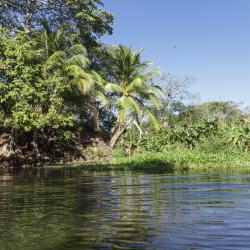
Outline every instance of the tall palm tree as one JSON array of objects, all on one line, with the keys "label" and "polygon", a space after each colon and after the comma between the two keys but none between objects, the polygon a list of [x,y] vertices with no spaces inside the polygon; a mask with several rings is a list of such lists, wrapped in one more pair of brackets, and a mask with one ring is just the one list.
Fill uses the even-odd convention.
[{"label": "tall palm tree", "polygon": [[106,91],[111,94],[114,100],[114,104],[117,110],[118,114],[117,122],[116,123],[112,130],[112,135],[110,145],[112,148],[116,144],[118,139],[131,124],[134,123],[138,126],[138,125],[145,116],[157,130],[159,129],[159,125],[154,115],[149,109],[150,106],[157,106],[160,104],[159,97],[162,93],[161,89],[159,86],[152,84],[150,80],[154,75],[158,73],[157,69],[147,70],[151,63],[147,61],[143,62],[141,60],[142,50],[131,51],[131,48],[121,45],[117,46],[111,47],[110,51],[113,61],[111,68],[111,75],[110,79],[111,83],[107,83],[105,86]]}]

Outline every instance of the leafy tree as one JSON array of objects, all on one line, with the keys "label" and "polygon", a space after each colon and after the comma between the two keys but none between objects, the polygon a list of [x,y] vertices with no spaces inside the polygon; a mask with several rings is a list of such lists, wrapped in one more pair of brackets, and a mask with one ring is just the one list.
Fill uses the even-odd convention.
[{"label": "leafy tree", "polygon": [[[103,81],[99,74],[90,68],[91,61],[89,60],[86,48],[81,44],[75,44],[69,35],[65,25],[64,24],[54,31],[50,29],[48,23],[43,22],[44,28],[36,33],[35,36],[37,40],[44,49],[45,54],[48,58],[43,72],[47,71],[46,65],[51,65],[50,61],[53,60],[52,65],[56,66],[56,61],[63,62],[65,69],[65,76],[69,77],[70,91],[65,97],[68,104],[72,104],[79,110],[89,107],[92,111],[94,117],[95,127],[99,131],[99,109],[97,100],[99,100],[106,105],[107,99],[104,94]],[[76,118],[78,112],[74,112]]]},{"label": "leafy tree", "polygon": [[232,102],[208,102],[197,105],[190,105],[185,108],[181,114],[181,119],[186,120],[191,120],[189,121],[202,119],[213,120],[217,119],[221,122],[228,122],[239,121],[243,115],[243,113],[240,109],[238,105]]},{"label": "leafy tree", "polygon": [[71,48],[72,53],[77,52],[78,50],[78,54],[74,54],[67,62],[67,70],[69,71],[71,88],[71,93],[69,96],[68,100],[75,104],[80,108],[84,108],[89,107],[92,111],[94,119],[95,130],[100,130],[99,123],[99,102],[104,103],[102,104],[107,105],[108,101],[107,97],[105,95],[104,84],[105,82],[98,73],[94,71],[89,69],[89,65],[90,63],[86,55],[86,51],[84,47],[80,45],[76,45]]},{"label": "leafy tree", "polygon": [[1,33],[0,40],[1,47],[0,58],[1,64],[0,87],[1,97],[0,95],[1,111],[1,127],[12,128],[12,131],[34,131],[34,141],[35,139],[37,130],[48,126],[55,129],[64,129],[72,125],[73,119],[73,114],[69,112],[62,96],[69,90],[68,80],[65,76],[64,60],[59,60],[55,53],[48,57],[43,50],[35,40],[30,38],[24,31],[18,31],[15,37],[3,32]]},{"label": "leafy tree", "polygon": [[[1,131],[11,131],[11,150],[17,155],[16,150],[19,146],[18,134],[25,135],[24,141],[28,140],[28,147],[32,146],[31,151],[35,150],[36,155],[39,155],[38,139],[48,132],[54,131],[58,134],[68,136],[72,126],[78,122],[81,113],[90,110],[87,120],[94,119],[95,127],[99,131],[99,109],[107,103],[104,86],[105,82],[95,70],[96,66],[94,53],[98,50],[97,40],[101,35],[113,32],[110,26],[113,19],[112,15],[102,9],[102,2],[98,0],[78,0],[70,1],[66,0],[50,1],[31,0],[11,1],[0,0],[0,10],[2,14],[0,18],[0,121]],[[102,62],[98,61],[99,68]],[[87,50],[92,52],[87,54]]]},{"label": "leafy tree", "polygon": [[13,31],[13,30],[23,28],[28,33],[41,26],[41,20],[46,19],[50,26],[55,28],[60,26],[64,23],[67,23],[69,29],[86,45],[91,46],[96,44],[96,39],[104,34],[111,34],[112,30],[111,25],[113,21],[113,17],[112,14],[102,9],[102,0],[60,0],[54,1],[32,0],[0,0],[0,11],[1,15],[0,20],[0,25]]},{"label": "leafy tree", "polygon": [[160,129],[158,123],[154,115],[150,111],[148,107],[151,105],[159,106],[159,96],[161,93],[161,89],[157,86],[150,83],[150,79],[156,72],[155,70],[147,71],[146,70],[151,63],[149,62],[142,62],[141,59],[142,50],[133,51],[128,47],[120,45],[120,46],[111,47],[110,52],[113,58],[112,71],[110,79],[111,82],[107,83],[105,87],[106,91],[110,94],[118,113],[118,118],[112,130],[112,137],[110,142],[111,148],[115,145],[118,139],[129,126],[133,123],[141,123],[144,114],[147,117],[156,129]]},{"label": "leafy tree", "polygon": [[158,80],[156,79],[159,83],[163,90],[163,94],[161,97],[161,104],[159,109],[154,111],[156,116],[164,126],[171,126],[172,123],[177,123],[176,119],[180,113],[182,113],[185,109],[185,102],[190,101],[196,97],[188,90],[193,80],[192,78],[188,76],[180,77],[175,75],[163,73]]}]

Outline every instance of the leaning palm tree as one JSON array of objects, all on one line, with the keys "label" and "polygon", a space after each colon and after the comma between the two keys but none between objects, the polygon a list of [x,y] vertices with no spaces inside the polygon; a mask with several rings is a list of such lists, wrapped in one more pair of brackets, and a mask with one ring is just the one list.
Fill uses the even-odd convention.
[{"label": "leaning palm tree", "polygon": [[160,87],[151,83],[150,79],[159,71],[155,69],[148,71],[147,68],[152,64],[149,62],[142,62],[141,59],[142,50],[133,51],[128,47],[120,45],[120,46],[111,47],[110,51],[113,61],[113,65],[111,68],[111,75],[110,79],[111,83],[107,83],[105,86],[106,91],[113,97],[114,105],[117,109],[118,117],[115,125],[112,130],[112,134],[109,146],[114,147],[120,137],[132,123],[136,123],[137,128],[145,116],[157,130],[159,129],[159,125],[154,115],[150,112],[149,107],[152,106],[157,106],[160,104],[159,97],[162,93]]}]

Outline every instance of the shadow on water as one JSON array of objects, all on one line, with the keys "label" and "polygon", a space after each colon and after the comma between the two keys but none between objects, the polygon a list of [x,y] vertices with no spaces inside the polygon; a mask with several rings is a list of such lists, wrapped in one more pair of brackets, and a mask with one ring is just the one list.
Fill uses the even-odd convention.
[{"label": "shadow on water", "polygon": [[[166,162],[160,159],[145,159],[144,158],[143,163],[136,161],[127,162],[123,163],[111,163],[113,164],[105,163],[86,163],[80,164],[80,163],[64,165],[52,166],[48,166],[45,168],[58,169],[70,169],[74,168],[83,170],[101,172],[106,171],[104,172],[111,171],[131,171],[135,172],[152,173],[174,173],[175,171],[171,163],[166,163]],[[188,168],[182,167],[181,171],[185,172],[184,171],[188,170]]]},{"label": "shadow on water", "polygon": [[[132,192],[132,188],[129,192],[125,186],[128,180],[125,176],[121,178],[122,189],[117,187],[117,181],[110,172],[102,173],[93,173],[83,172],[73,169],[69,170],[57,169],[31,169],[8,171],[1,175],[0,188],[0,249],[115,249],[119,247],[121,241],[125,242],[124,246],[131,244],[127,249],[133,249],[133,244],[138,245],[141,238],[142,243],[148,236],[149,227],[143,224],[145,214],[141,213],[141,209],[137,209],[133,211],[133,207],[132,203],[137,202],[135,198],[125,200],[121,193]],[[132,202],[130,206],[126,201]]]},{"label": "shadow on water", "polygon": [[128,171],[87,171],[80,168],[31,168],[22,170],[9,170],[0,172],[0,250],[15,249],[25,250],[80,249],[92,250],[101,249],[119,249],[136,250],[149,249],[217,249],[249,249],[249,235],[250,175],[212,173],[214,174],[195,174],[179,172],[166,172],[162,174]]}]

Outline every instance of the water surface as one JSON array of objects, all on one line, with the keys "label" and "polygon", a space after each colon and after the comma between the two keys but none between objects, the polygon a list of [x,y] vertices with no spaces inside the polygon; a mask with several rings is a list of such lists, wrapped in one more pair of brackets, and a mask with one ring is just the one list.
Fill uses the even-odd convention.
[{"label": "water surface", "polygon": [[172,249],[250,249],[250,174],[146,174],[127,172],[88,172],[80,170],[46,170],[42,169],[36,170],[31,169],[14,173],[0,173],[0,250],[27,250],[82,249],[86,250],[131,249],[137,250]]}]

